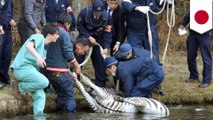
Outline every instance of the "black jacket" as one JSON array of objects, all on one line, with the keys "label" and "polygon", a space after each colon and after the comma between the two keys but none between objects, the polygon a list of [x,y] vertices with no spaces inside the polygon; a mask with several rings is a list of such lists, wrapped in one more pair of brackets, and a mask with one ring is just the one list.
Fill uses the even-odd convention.
[{"label": "black jacket", "polygon": [[[119,41],[121,43],[123,43],[126,37],[126,32],[125,21],[125,17],[123,8],[119,5],[118,6],[118,7],[114,10],[112,14],[113,28],[113,32],[112,41],[111,48],[113,48],[116,42]],[[104,3],[106,11],[107,11],[108,5],[106,1],[104,1]]]}]

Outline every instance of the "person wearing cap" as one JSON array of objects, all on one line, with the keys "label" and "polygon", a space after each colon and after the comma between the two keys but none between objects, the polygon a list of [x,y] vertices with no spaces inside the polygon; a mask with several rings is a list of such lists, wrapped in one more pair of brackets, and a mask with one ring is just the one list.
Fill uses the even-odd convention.
[{"label": "person wearing cap", "polygon": [[[123,43],[119,48],[119,50],[114,54],[116,55],[114,55],[117,60],[121,61],[125,61],[138,58],[141,57],[150,58],[150,53],[151,55],[150,51],[146,50],[142,48],[132,48],[130,44],[126,43]],[[161,85],[160,85],[156,87],[154,91],[155,92],[161,95],[165,95],[166,94],[164,90],[162,89]],[[156,61],[156,57],[154,56],[153,55],[153,60]]]},{"label": "person wearing cap", "polygon": [[[133,47],[128,43],[124,43],[119,47],[118,51],[115,52],[114,56],[117,60],[122,61],[126,61],[128,60],[137,58],[142,57],[149,57],[150,59],[150,53],[151,55],[150,51],[147,50],[142,48]],[[156,60],[156,58],[157,57],[153,56],[153,60]]]},{"label": "person wearing cap", "polygon": [[16,99],[21,99],[19,95],[19,92],[28,92],[32,93],[32,97],[33,103],[32,101],[33,107],[33,111],[34,115],[44,115],[44,112],[46,96],[44,91],[43,89],[48,86],[49,82],[49,80],[42,74],[39,71],[40,68],[45,68],[46,66],[45,58],[46,56],[46,45],[50,44],[53,42],[57,42],[59,37],[58,32],[58,27],[54,24],[49,23],[51,24],[46,24],[43,29],[42,34],[35,34],[31,35],[20,49],[17,54],[13,62],[10,67],[11,68],[14,75],[17,80],[13,81],[14,94]]},{"label": "person wearing cap", "polygon": [[73,38],[75,34],[76,21],[73,11],[70,5],[71,4],[70,0],[47,0],[45,10],[45,14],[46,20],[47,22],[56,23],[57,21],[57,17],[61,14],[65,12],[69,14],[70,14],[71,18],[72,18],[72,22],[70,27],[71,27],[70,29],[70,33]]},{"label": "person wearing cap", "polygon": [[[110,49],[112,38],[112,20],[109,14],[108,15],[105,9],[104,10],[104,5],[102,1],[101,0],[98,0],[94,1],[91,7],[87,7],[82,10],[78,16],[77,21],[77,28],[79,32],[79,37],[83,37],[88,38],[93,45],[93,50],[91,56],[92,61],[94,69],[95,69],[95,84],[101,87],[104,87],[107,79],[107,75],[105,71],[104,59],[102,55],[106,55],[107,51]],[[100,48],[97,44],[99,44],[103,49],[103,51],[101,53]],[[83,61],[84,60],[78,59],[79,61]]]},{"label": "person wearing cap", "polygon": [[[199,75],[197,67],[197,62],[196,60],[198,48],[199,48],[201,53],[203,64],[202,82],[200,83],[198,87],[201,88],[205,88],[209,86],[211,82],[212,78],[212,57],[211,53],[212,45],[212,29],[202,34],[198,33],[195,31],[191,29],[190,28],[188,37],[186,41],[187,51],[187,61],[189,73],[189,78],[184,82],[189,83],[195,83],[200,82],[199,77]],[[185,28],[190,21],[190,11],[188,11],[185,15],[182,21],[181,25],[181,29],[185,29]]]},{"label": "person wearing cap", "polygon": [[112,40],[110,52],[110,55],[113,56],[113,55],[118,49],[120,45],[121,44],[123,43],[126,37],[126,33],[125,18],[124,11],[122,7],[122,6],[119,5],[119,0],[106,0],[108,1],[104,1],[105,11],[106,9],[107,13],[111,15],[113,23],[112,36]]},{"label": "person wearing cap", "polygon": [[124,97],[144,97],[151,98],[152,96],[152,90],[158,86],[164,79],[165,74],[161,66],[153,60],[149,58],[145,57],[138,57],[140,58],[133,59],[126,61],[122,61],[118,62],[114,57],[109,57],[105,59],[105,64],[108,72],[112,75],[117,77],[120,81],[121,92],[122,90],[124,94]]},{"label": "person wearing cap", "polygon": [[57,25],[59,29],[59,38],[57,42],[49,44],[46,48],[47,48],[47,55],[45,60],[47,65],[43,72],[45,75],[49,80],[57,94],[56,103],[56,110],[59,112],[63,111],[68,112],[75,112],[76,108],[76,101],[75,101],[73,85],[71,76],[69,72],[70,70],[70,65],[74,66],[76,70],[75,71],[73,71],[80,75],[81,71],[81,70],[80,66],[76,60],[73,49],[73,43],[71,43],[71,37],[68,31],[69,31],[72,20],[70,15],[67,13],[62,13],[57,19]]},{"label": "person wearing cap", "polygon": [[160,11],[162,6],[160,2],[160,0],[123,0],[122,3],[122,5],[125,11],[127,27],[127,39],[128,43],[130,43],[132,47],[136,47],[140,48],[142,47],[150,51],[150,45],[148,35],[147,16],[146,14],[149,13],[150,27],[152,35],[152,47],[153,55],[157,56],[156,57],[157,62],[160,64],[159,57],[159,39],[157,27],[157,16],[154,14],[150,12],[150,9],[155,12],[156,12]]}]

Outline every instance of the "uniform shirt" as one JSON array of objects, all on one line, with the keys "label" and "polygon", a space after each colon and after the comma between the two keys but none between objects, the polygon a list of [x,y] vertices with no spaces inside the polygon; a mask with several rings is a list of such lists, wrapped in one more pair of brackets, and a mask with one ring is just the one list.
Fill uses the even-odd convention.
[{"label": "uniform shirt", "polygon": [[[138,11],[134,11],[135,7],[140,6],[150,6],[150,9],[156,12],[158,12],[159,11],[161,6],[159,6],[159,1],[157,0],[126,0],[122,2],[122,5],[125,11],[126,15],[127,26],[128,30],[130,30],[134,32],[147,32],[147,21],[146,14],[143,13]],[[157,19],[156,15],[153,14],[149,12],[150,22],[151,25],[156,25],[157,23]]]},{"label": "uniform shirt", "polygon": [[[162,68],[160,65],[153,60],[149,59],[151,58],[149,57],[143,56],[145,57],[141,57],[134,59],[133,59],[126,61],[120,62],[118,63],[116,75],[120,80],[122,84],[122,89],[124,92],[126,97],[129,97],[130,95],[130,91],[125,91],[132,89],[135,84],[136,83],[151,75],[156,75],[154,74],[158,72],[163,69]],[[131,87],[127,89],[124,88],[127,87]],[[130,81],[132,82],[127,82]]]},{"label": "uniform shirt", "polygon": [[58,4],[57,2],[56,4],[57,1],[55,0],[47,0],[45,10],[46,21],[49,22],[57,22],[57,17],[62,13],[67,12],[67,8],[70,7],[70,11],[68,12],[70,15],[72,19],[72,22],[70,28],[71,31],[75,31],[76,21],[75,17],[71,8],[70,5],[71,4],[69,0],[58,0]]},{"label": "uniform shirt", "polygon": [[46,54],[45,43],[45,39],[43,35],[41,34],[34,34],[30,36],[21,48],[17,54],[11,66],[10,67],[14,69],[17,69],[25,67],[35,67],[38,71],[39,69],[39,65],[37,63],[35,56],[32,55],[26,47],[26,46],[30,41],[34,41],[35,43],[35,47],[34,47],[35,49],[42,58],[45,58]]},{"label": "uniform shirt", "polygon": [[108,14],[104,9],[103,14],[99,20],[95,19],[93,13],[92,9],[91,7],[87,7],[83,9],[78,16],[77,28],[80,34],[80,36],[83,36],[87,38],[91,36],[93,36],[96,40],[96,41],[102,45],[104,49],[106,48],[110,48],[112,39],[112,20],[109,14]]},{"label": "uniform shirt", "polygon": [[[143,48],[133,47],[134,58],[145,57],[146,57],[150,58],[151,56],[151,52],[150,51]],[[153,60],[156,61],[157,61],[156,58],[156,56],[153,56]]]},{"label": "uniform shirt", "polygon": [[4,30],[5,29],[10,26],[9,25],[9,24],[12,18],[13,13],[12,9],[13,11],[13,4],[12,0],[5,0],[5,2],[3,5],[0,1],[0,25],[2,25]]},{"label": "uniform shirt", "polygon": [[[132,49],[132,57],[129,59],[134,59],[142,57],[149,58],[150,58],[151,54],[150,51],[147,50],[142,48],[134,47]],[[121,58],[117,55],[113,56],[119,61],[128,61]],[[156,57],[154,56],[153,55],[153,60],[156,61]]]},{"label": "uniform shirt", "polygon": [[45,14],[45,10],[46,0],[24,0],[24,4],[23,5],[21,14],[20,19],[26,21],[28,24],[30,28],[34,29],[39,26],[36,26],[40,24],[40,23],[45,24],[46,22]]}]

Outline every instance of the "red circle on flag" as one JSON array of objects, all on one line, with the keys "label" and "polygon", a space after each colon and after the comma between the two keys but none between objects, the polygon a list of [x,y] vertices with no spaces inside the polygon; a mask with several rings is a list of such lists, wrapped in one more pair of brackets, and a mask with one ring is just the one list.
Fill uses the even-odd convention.
[{"label": "red circle on flag", "polygon": [[200,10],[195,13],[195,17],[194,17],[196,22],[199,24],[204,24],[208,21],[209,17],[209,16],[207,12],[203,10]]}]

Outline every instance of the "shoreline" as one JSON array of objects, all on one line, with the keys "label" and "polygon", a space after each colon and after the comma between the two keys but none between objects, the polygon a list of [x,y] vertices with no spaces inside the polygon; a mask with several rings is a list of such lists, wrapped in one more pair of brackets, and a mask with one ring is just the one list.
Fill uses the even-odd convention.
[{"label": "shoreline", "polygon": [[[205,88],[200,88],[198,87],[199,83],[185,83],[185,81],[188,77],[188,71],[186,61],[186,52],[182,51],[174,52],[173,50],[172,52],[168,52],[164,66],[165,75],[166,73],[165,79],[162,84],[162,88],[166,91],[166,95],[163,96],[153,93],[153,98],[160,101],[166,105],[168,106],[173,105],[183,105],[212,104],[213,102],[213,86],[211,83],[209,87]],[[0,101],[0,116],[12,116],[21,115],[32,114],[32,100],[29,93],[21,94],[22,98],[22,100],[20,101],[16,100],[13,95],[12,88],[13,87],[8,85],[1,89],[0,96],[1,96]],[[75,95],[77,103],[77,110],[80,110],[87,109],[91,110],[81,94],[78,89],[75,88]],[[47,99],[46,100],[45,112],[48,113],[53,113],[55,109],[55,101],[56,95],[47,93],[49,94],[46,94]],[[93,68],[90,60],[83,68],[83,73],[89,75],[94,75],[94,74]],[[198,68],[200,75],[200,80],[202,75],[202,73],[201,75],[202,67],[202,62],[200,54],[198,54]],[[113,81],[111,77],[109,77],[109,81],[107,81],[106,86],[107,87],[112,87],[113,85]],[[14,79],[12,75],[10,70],[11,79]],[[92,76],[91,79],[93,79]],[[176,58],[173,57],[175,56]]]}]

